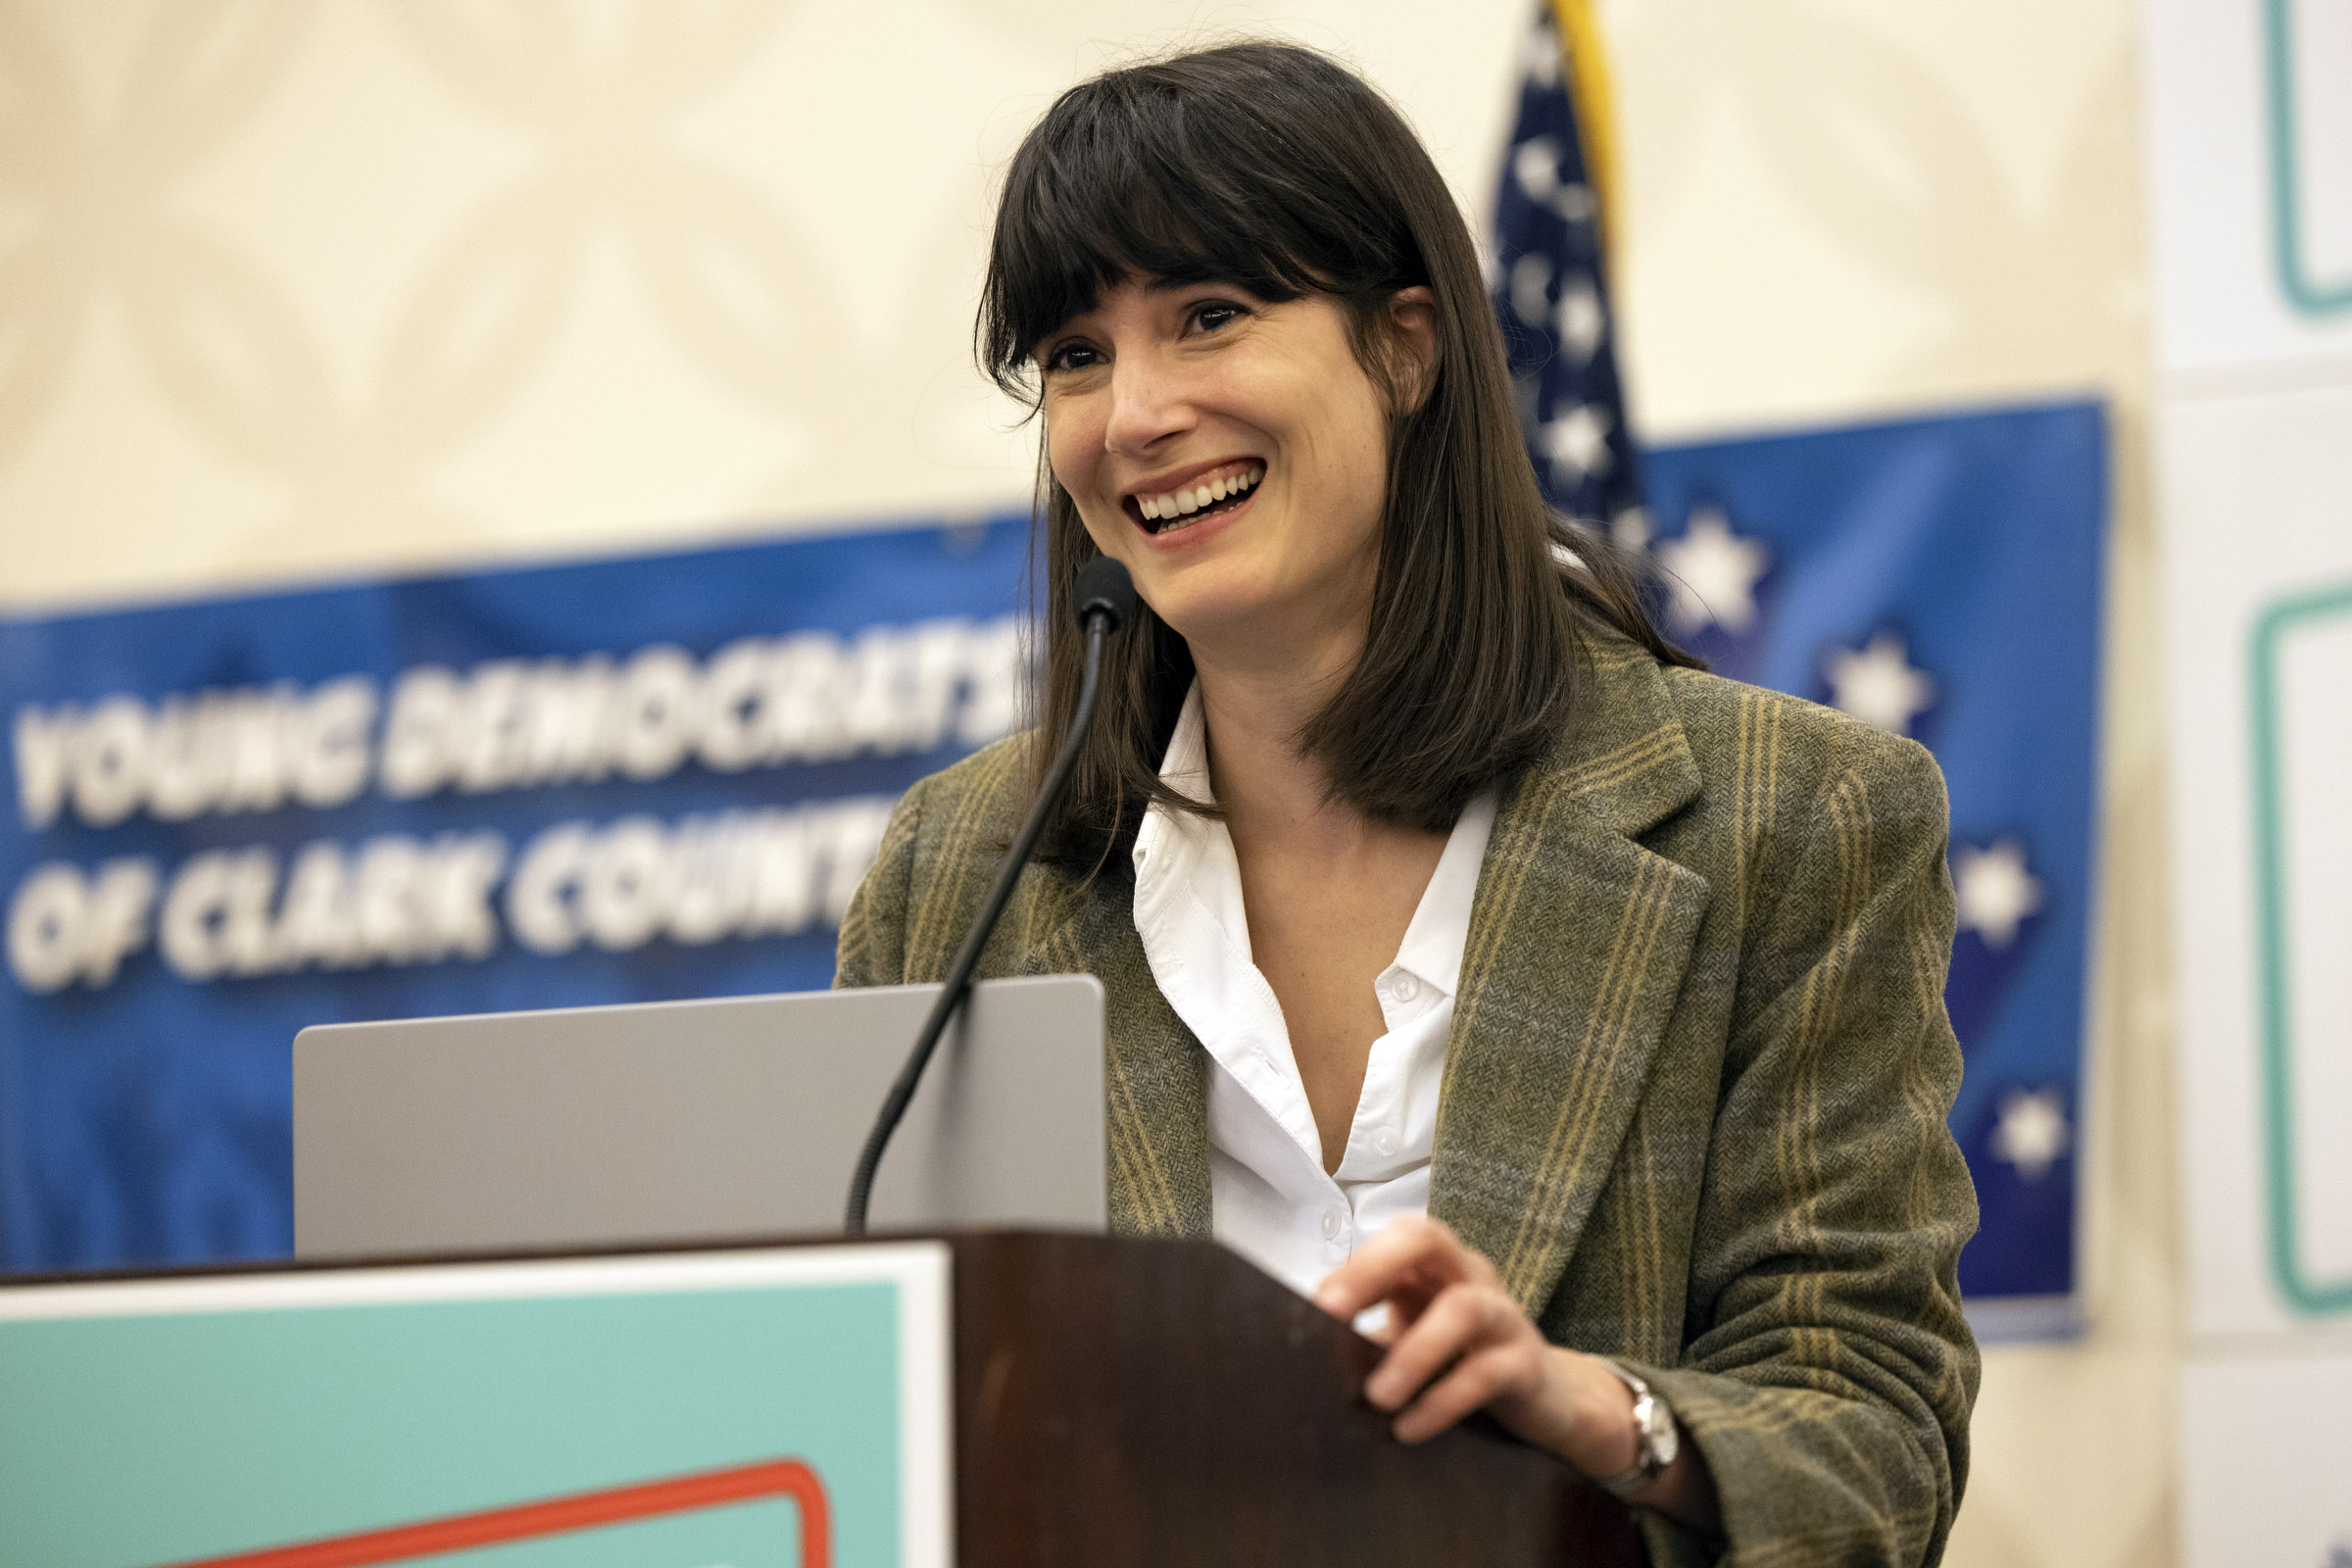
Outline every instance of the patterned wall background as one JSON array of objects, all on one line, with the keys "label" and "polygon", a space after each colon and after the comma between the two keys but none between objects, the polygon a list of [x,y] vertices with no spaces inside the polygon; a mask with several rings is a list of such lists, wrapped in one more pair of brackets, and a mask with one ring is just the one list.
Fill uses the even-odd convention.
[{"label": "patterned wall background", "polygon": [[[0,607],[48,608],[997,510],[1026,493],[1032,444],[968,367],[968,326],[992,170],[1055,90],[1107,59],[1172,39],[1273,29],[1339,50],[1400,99],[1475,213],[1493,184],[1526,10],[1518,0],[1195,6],[1135,0],[748,0],[461,3],[457,0],[0,0]],[[2080,1344],[1990,1352],[1971,1486],[1950,1560],[1964,1565],[2171,1561],[2176,1284],[2150,557],[2144,493],[2145,362],[2134,12],[2126,0],[1620,0],[1604,9],[1617,81],[1627,205],[1619,238],[1628,381],[1642,434],[1682,438],[2046,393],[2103,394],[2115,414],[2119,506],[2111,544],[2103,894],[2086,1147],[2093,1152],[2085,1258],[2095,1327]]]}]

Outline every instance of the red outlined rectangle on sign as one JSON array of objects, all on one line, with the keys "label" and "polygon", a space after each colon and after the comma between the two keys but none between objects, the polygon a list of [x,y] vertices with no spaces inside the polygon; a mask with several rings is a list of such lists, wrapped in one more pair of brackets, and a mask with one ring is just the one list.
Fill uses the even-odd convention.
[{"label": "red outlined rectangle on sign", "polygon": [[172,1564],[170,1568],[363,1568],[751,1500],[789,1495],[797,1501],[800,1524],[800,1560],[804,1568],[830,1568],[830,1505],[815,1470],[799,1459],[779,1459],[596,1491],[248,1552]]}]

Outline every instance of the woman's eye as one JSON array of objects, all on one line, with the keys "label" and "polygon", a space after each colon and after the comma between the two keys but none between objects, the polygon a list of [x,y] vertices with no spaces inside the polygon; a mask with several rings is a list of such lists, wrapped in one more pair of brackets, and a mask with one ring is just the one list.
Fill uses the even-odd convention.
[{"label": "woman's eye", "polygon": [[1204,331],[1214,332],[1244,315],[1240,307],[1222,302],[1208,302],[1196,308],[1194,315],[1195,324]]},{"label": "woman's eye", "polygon": [[1092,345],[1081,342],[1063,343],[1050,351],[1045,360],[1045,368],[1049,372],[1081,369],[1089,368],[1101,362],[1099,353]]}]

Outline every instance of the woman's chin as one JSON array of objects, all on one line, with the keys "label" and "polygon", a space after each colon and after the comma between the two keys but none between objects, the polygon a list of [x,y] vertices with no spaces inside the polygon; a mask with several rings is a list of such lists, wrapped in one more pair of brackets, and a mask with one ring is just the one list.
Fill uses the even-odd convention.
[{"label": "woman's chin", "polygon": [[1321,667],[1330,644],[1336,640],[1360,645],[1362,615],[1322,615],[1310,602],[1279,593],[1263,582],[1227,584],[1225,592],[1177,595],[1166,611],[1154,602],[1155,612],[1185,639],[1198,662],[1260,665],[1268,662]]},{"label": "woman's chin", "polygon": [[[1162,585],[1160,592],[1144,594],[1159,617],[1189,643],[1221,642],[1246,634],[1253,624],[1262,631],[1274,610],[1270,596],[1251,584],[1187,582]],[[1187,573],[1186,576],[1203,576],[1207,573]]]}]

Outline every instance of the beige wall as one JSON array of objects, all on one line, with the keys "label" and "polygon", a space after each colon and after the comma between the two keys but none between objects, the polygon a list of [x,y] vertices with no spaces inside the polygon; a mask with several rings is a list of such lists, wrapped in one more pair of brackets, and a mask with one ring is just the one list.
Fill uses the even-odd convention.
[{"label": "beige wall", "polygon": [[[969,369],[966,341],[990,171],[1054,91],[1098,63],[1152,40],[1267,26],[1340,50],[1403,101],[1473,211],[1485,207],[1522,22],[1522,0],[1192,6],[1133,0],[776,0],[769,4],[136,3],[0,0],[0,607],[18,610],[996,509],[1025,494],[1029,441]],[[1618,0],[1604,7],[1625,117],[1624,297],[1631,389],[1644,433],[1667,438],[2062,391],[2101,391],[2117,409],[2118,505],[2110,610],[2102,906],[2088,1130],[2090,1334],[2076,1346],[1991,1350],[1977,1424],[1977,1466],[1950,1560],[1968,1565],[2170,1562],[2177,1308],[2150,557],[2134,8],[2108,0]]]}]

